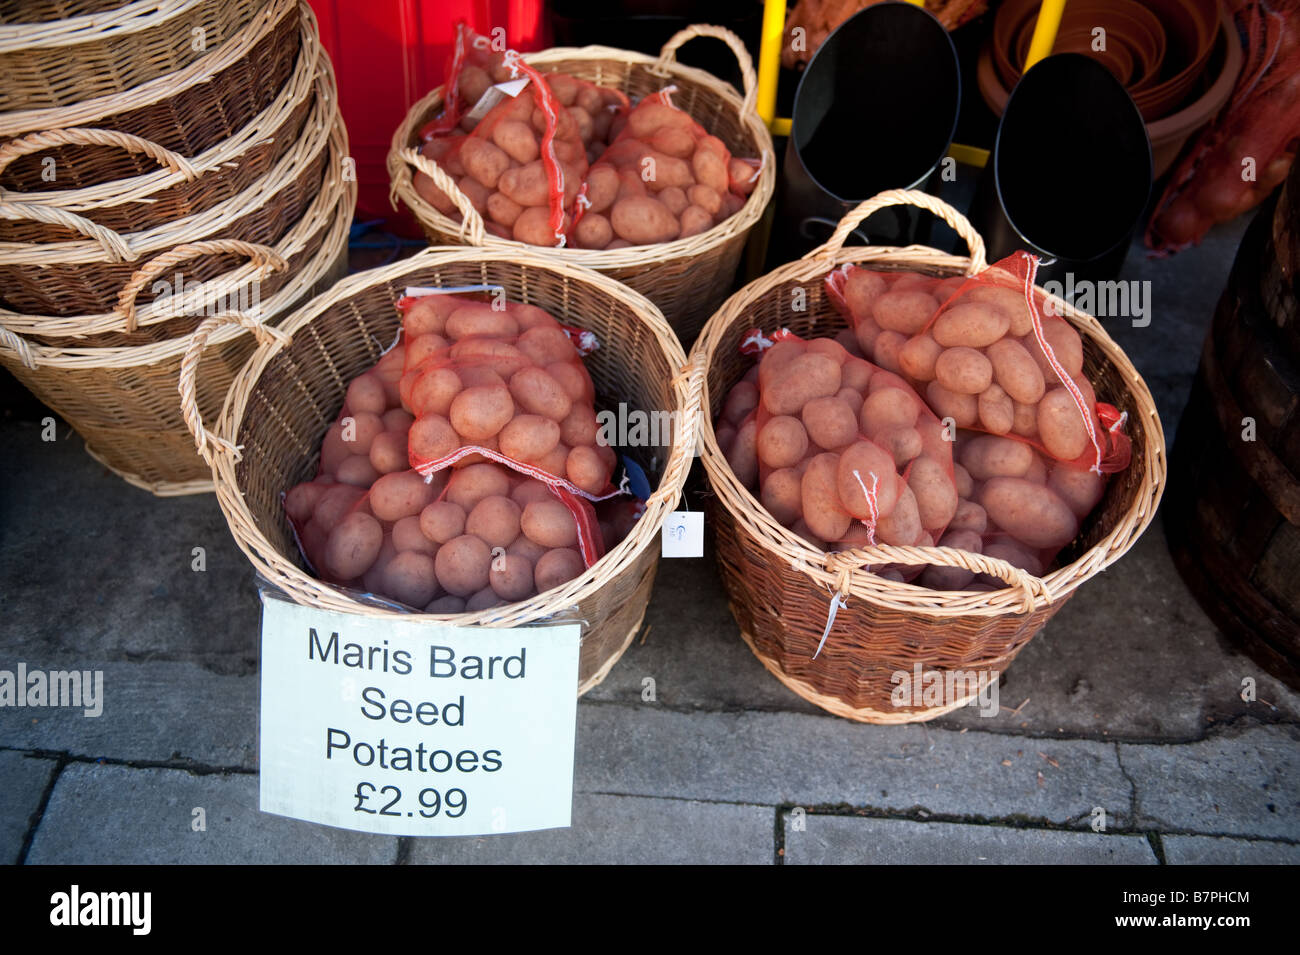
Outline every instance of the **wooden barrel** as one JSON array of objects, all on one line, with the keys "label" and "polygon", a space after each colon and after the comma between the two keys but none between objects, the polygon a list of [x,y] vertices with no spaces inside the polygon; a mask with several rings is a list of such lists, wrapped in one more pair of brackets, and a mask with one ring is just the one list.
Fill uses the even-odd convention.
[{"label": "wooden barrel", "polygon": [[1286,333],[1273,322],[1260,296],[1273,210],[1271,206],[1261,211],[1246,234],[1208,334],[1190,400],[1180,422],[1172,454],[1164,517],[1170,549],[1178,569],[1200,604],[1226,635],[1263,668],[1293,687],[1300,687],[1300,517],[1300,363],[1287,346]]}]

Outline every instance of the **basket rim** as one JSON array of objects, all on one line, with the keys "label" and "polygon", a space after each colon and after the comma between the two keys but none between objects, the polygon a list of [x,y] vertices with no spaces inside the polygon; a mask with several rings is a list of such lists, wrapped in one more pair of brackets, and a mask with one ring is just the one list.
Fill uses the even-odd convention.
[{"label": "basket rim", "polygon": [[[238,165],[241,157],[251,149],[271,140],[299,105],[311,96],[316,86],[319,60],[323,48],[314,25],[303,17],[299,28],[300,46],[293,73],[269,105],[231,136],[193,157],[180,157],[197,179],[228,164]],[[4,191],[5,197],[29,205],[49,206],[82,213],[102,207],[112,207],[138,201],[150,201],[148,197],[190,179],[181,168],[159,168],[136,176],[99,183],[77,189],[35,192]],[[68,131],[75,132],[88,127],[67,126],[29,133],[10,142]],[[110,138],[124,135],[114,130],[102,130]],[[154,148],[169,152],[156,144]]]},{"label": "basket rim", "polygon": [[[479,612],[444,615],[406,612],[361,604],[332,585],[312,577],[278,551],[266,537],[246,503],[235,474],[236,457],[218,448],[210,456],[217,499],[237,544],[259,572],[297,603],[322,609],[458,625],[512,627],[564,615],[617,576],[631,568],[645,548],[657,542],[661,526],[681,494],[694,457],[700,395],[698,377],[687,373],[686,355],[663,315],[646,297],[600,273],[540,256],[471,247],[433,247],[394,264],[350,275],[288,316],[277,328],[289,337],[309,325],[325,310],[363,290],[427,267],[460,263],[502,262],[543,270],[593,286],[625,304],[648,327],[676,373],[670,384],[682,421],[657,486],[646,501],[645,511],[627,536],[575,579],[523,601]],[[266,368],[286,343],[275,341],[259,345],[234,378],[214,430],[215,438],[233,443],[247,411],[247,403]]]},{"label": "basket rim", "polygon": [[160,26],[192,9],[205,4],[216,5],[221,0],[137,0],[109,10],[84,14],[60,20],[32,21],[0,25],[0,55],[32,49],[49,49],[97,41],[110,43],[119,36]]},{"label": "basket rim", "polygon": [[[1167,473],[1166,443],[1155,402],[1141,374],[1096,318],[1037,287],[1045,299],[1102,353],[1124,380],[1134,407],[1129,414],[1143,416],[1145,443],[1140,450],[1145,466],[1144,477],[1125,514],[1105,536],[1075,560],[1039,579],[1023,573],[1033,589],[1010,586],[992,591],[940,591],[885,579],[857,568],[847,575],[847,594],[885,608],[939,618],[1027,614],[1060,599],[1115,562],[1130,549],[1152,521],[1164,489]],[[913,245],[905,247],[875,246],[815,250],[803,258],[783,265],[736,291],[708,321],[693,348],[690,360],[695,374],[702,378],[697,433],[702,461],[712,489],[737,524],[768,553],[806,575],[833,595],[844,583],[843,577],[825,567],[828,552],[817,550],[774,519],[748,489],[738,482],[719,446],[712,420],[708,373],[725,333],[747,319],[750,303],[787,281],[814,282],[832,269],[848,264],[937,269],[955,274],[971,272],[972,258],[944,253],[926,246]],[[930,548],[906,548],[915,551],[921,564]],[[845,222],[866,206],[889,194],[864,202]]]},{"label": "basket rim", "polygon": [[[260,313],[274,315],[278,308],[296,301],[296,297],[286,297],[286,291],[299,298],[311,283],[303,285],[301,280],[316,262],[329,262],[319,255],[332,247],[345,245],[357,197],[356,180],[343,180],[336,163],[331,166],[335,174],[328,175],[304,217],[291,228],[274,250],[287,259],[297,252],[322,228],[326,230],[321,249],[280,289],[260,304]],[[139,345],[62,347],[29,342],[4,321],[6,315],[0,312],[0,354],[31,368],[48,367],[84,370],[94,368],[132,367],[151,364],[185,354],[189,343],[189,335]],[[204,307],[253,278],[258,268],[254,263],[244,263],[231,273],[205,283],[198,304]],[[341,119],[336,116],[330,138],[331,153],[342,157],[347,151],[345,131]],[[243,333],[243,329],[227,325],[212,335],[210,342],[224,341]],[[159,321],[178,316],[168,314],[153,319]],[[120,313],[109,313],[117,322],[122,321]],[[155,307],[152,302],[141,314]]]},{"label": "basket rim", "polygon": [[[200,212],[181,218],[159,223],[146,230],[118,234],[87,219],[91,228],[108,236],[100,242],[90,238],[44,243],[0,241],[0,266],[40,267],[52,265],[100,265],[138,262],[143,256],[163,251],[181,243],[209,238],[233,220],[258,210],[272,197],[293,184],[321,154],[329,151],[332,131],[338,111],[333,70],[327,59],[320,60],[313,81],[314,101],[300,136],[274,166],[246,189]],[[37,207],[57,217],[74,215],[56,206]],[[134,255],[130,258],[118,258],[120,251],[109,252],[119,245]],[[13,313],[0,312],[0,322],[14,323]],[[6,198],[0,200],[0,207],[13,204]]]},{"label": "basket rim", "polygon": [[[742,98],[731,85],[702,70],[646,54],[597,45],[581,47],[558,47],[536,53],[523,54],[521,58],[530,65],[550,65],[576,60],[603,60],[645,67],[652,74],[705,87],[726,101],[755,143],[761,163],[759,181],[739,211],[703,233],[662,243],[611,250],[593,250],[537,246],[484,233],[481,248],[517,251],[534,250],[593,269],[608,270],[648,266],[701,254],[749,231],[763,215],[775,191],[775,155],[771,133],[756,111],[744,112]],[[415,191],[412,171],[418,161],[439,168],[407,143],[412,140],[418,121],[430,109],[441,104],[445,86],[438,86],[412,105],[393,135],[387,160],[391,180],[390,199],[396,209],[399,197],[419,222],[448,236],[455,235],[468,242],[466,223],[453,220],[439,212]]]},{"label": "basket rim", "polygon": [[300,16],[314,18],[305,0],[268,0],[266,7],[259,11],[234,35],[207,54],[179,70],[126,90],[108,94],[71,104],[16,111],[0,112],[0,136],[16,137],[35,130],[92,123],[103,118],[155,103],[193,85],[207,81],[245,57],[283,18],[296,9]]}]

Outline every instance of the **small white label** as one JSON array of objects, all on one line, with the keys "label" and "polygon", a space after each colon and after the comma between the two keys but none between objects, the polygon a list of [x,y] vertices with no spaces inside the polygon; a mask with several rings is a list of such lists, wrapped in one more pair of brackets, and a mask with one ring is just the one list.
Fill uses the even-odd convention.
[{"label": "small white label", "polygon": [[268,595],[263,599],[260,754],[260,807],[263,811],[350,830],[411,836],[472,835],[568,827],[571,819],[580,626],[575,624],[508,629],[456,627],[319,610]]},{"label": "small white label", "polygon": [[527,87],[530,79],[526,78],[509,81],[489,87],[471,109],[466,113],[465,117],[472,125],[476,125],[482,119],[499,103],[506,97],[514,98]]},{"label": "small white label", "polygon": [[662,527],[661,536],[662,548],[661,552],[663,557],[676,557],[695,558],[702,557],[704,552],[704,515],[701,511],[691,512],[671,512]]}]

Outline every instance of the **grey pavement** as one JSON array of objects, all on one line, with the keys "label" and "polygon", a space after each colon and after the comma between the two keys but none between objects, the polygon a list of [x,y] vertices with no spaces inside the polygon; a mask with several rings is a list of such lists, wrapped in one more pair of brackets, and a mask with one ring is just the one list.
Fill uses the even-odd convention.
[{"label": "grey pavement", "polygon": [[[1296,864],[1300,856],[1300,698],[1235,650],[1201,611],[1172,567],[1159,519],[1118,566],[1088,582],[1006,670],[995,718],[968,709],[922,725],[871,727],[832,717],[777,683],[741,642],[712,558],[662,561],[644,629],[606,679],[579,703],[572,828],[446,840],[372,836],[263,814],[257,810],[259,607],[252,568],[235,545],[212,496],[158,499],[125,484],[94,462],[62,423],[56,443],[40,441],[41,408],[3,382],[0,394],[0,668],[102,670],[105,690],[103,715],[88,718],[78,710],[0,708],[0,858],[30,862],[290,862],[440,864],[469,862],[972,863]],[[1244,221],[1216,230],[1202,246],[1165,263],[1131,253],[1125,277],[1151,280],[1156,312],[1149,328],[1106,322],[1151,386],[1171,437]],[[705,492],[697,472],[687,489],[694,509]],[[655,679],[656,702],[641,701],[643,678]],[[1257,700],[1240,699],[1246,677],[1257,680]]]}]

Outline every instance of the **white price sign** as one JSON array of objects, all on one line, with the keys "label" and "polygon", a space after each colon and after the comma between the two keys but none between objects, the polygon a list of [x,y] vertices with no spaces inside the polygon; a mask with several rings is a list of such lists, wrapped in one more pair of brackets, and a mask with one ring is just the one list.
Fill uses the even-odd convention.
[{"label": "white price sign", "polygon": [[580,628],[578,624],[508,629],[454,627],[319,610],[267,595],[263,601],[261,684],[260,807],[263,811],[347,829],[395,835],[473,835],[567,827],[571,818]]}]

